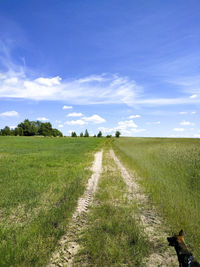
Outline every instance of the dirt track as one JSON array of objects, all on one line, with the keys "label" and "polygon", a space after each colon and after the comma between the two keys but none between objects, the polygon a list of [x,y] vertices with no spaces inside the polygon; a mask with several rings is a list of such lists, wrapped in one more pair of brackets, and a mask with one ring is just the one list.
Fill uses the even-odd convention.
[{"label": "dirt track", "polygon": [[60,241],[59,246],[55,253],[53,254],[49,264],[47,265],[48,267],[65,266],[72,266],[74,257],[79,249],[79,245],[76,240],[77,240],[81,231],[86,225],[85,214],[87,212],[88,206],[92,204],[94,194],[97,188],[98,182],[102,169],[102,156],[103,152],[101,151],[96,153],[92,168],[93,173],[91,177],[88,182],[85,192],[81,198],[79,198],[77,207],[73,215],[67,231]]},{"label": "dirt track", "polygon": [[[110,150],[110,157],[113,158],[116,164],[116,171],[120,170],[122,176],[127,186],[127,191],[129,198],[137,201],[139,210],[139,216],[138,220],[144,229],[152,245],[152,254],[144,260],[145,264],[150,267],[167,266],[174,267],[172,266],[177,266],[177,261],[175,253],[171,248],[167,247],[166,237],[167,235],[163,228],[162,220],[153,207],[148,202],[148,198],[143,193],[137,181],[137,176],[128,171],[123,165],[112,150]],[[66,266],[73,266],[73,260],[80,247],[77,241],[82,231],[87,225],[87,218],[86,214],[88,206],[92,204],[93,199],[98,183],[102,169],[102,159],[103,151],[96,153],[92,169],[93,173],[91,177],[88,181],[87,187],[82,197],[78,201],[77,207],[73,215],[67,231],[60,241],[58,249],[53,255],[47,267]]]}]

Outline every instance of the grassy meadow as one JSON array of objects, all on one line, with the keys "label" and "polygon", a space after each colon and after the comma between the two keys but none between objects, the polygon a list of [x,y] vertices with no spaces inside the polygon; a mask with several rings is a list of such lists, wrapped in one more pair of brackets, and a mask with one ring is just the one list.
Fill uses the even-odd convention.
[{"label": "grassy meadow", "polygon": [[98,138],[52,138],[30,137],[0,137],[0,210],[0,266],[18,266],[22,267],[35,266],[43,266],[54,249],[58,240],[64,232],[69,219],[76,205],[78,197],[83,193],[85,185],[92,172],[87,168],[92,165],[94,151],[97,150],[102,143],[102,139]]},{"label": "grassy meadow", "polygon": [[171,233],[177,232],[182,228],[186,233],[186,242],[190,247],[198,259],[200,254],[200,227],[199,229],[200,221],[200,139],[181,139],[159,138],[120,138],[112,143],[117,154],[121,159],[123,163],[131,169],[136,171],[139,177],[138,180],[144,189],[148,194],[152,203],[156,205],[160,213],[164,218],[167,224],[166,229]]}]

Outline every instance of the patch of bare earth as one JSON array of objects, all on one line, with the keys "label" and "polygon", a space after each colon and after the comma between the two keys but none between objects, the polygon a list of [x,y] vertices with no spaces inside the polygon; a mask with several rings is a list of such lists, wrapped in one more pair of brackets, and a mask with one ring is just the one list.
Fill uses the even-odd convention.
[{"label": "patch of bare earth", "polygon": [[66,266],[73,266],[73,261],[75,256],[80,248],[80,246],[77,241],[81,232],[87,225],[86,215],[88,206],[92,204],[93,200],[94,194],[97,188],[98,182],[102,169],[102,158],[103,152],[101,151],[95,154],[95,158],[94,160],[92,169],[93,173],[91,177],[88,182],[86,189],[82,197],[79,198],[77,207],[72,217],[71,221],[69,225],[66,233],[61,239],[59,243],[58,249],[53,254],[47,267]]},{"label": "patch of bare earth", "polygon": [[139,220],[144,228],[144,232],[145,231],[152,245],[152,249],[153,253],[147,258],[145,260],[146,265],[150,267],[167,266],[177,266],[177,258],[175,253],[173,249],[169,247],[166,240],[167,234],[163,228],[164,223],[163,223],[161,218],[157,212],[155,208],[150,205],[147,197],[142,191],[137,181],[137,175],[131,174],[123,165],[120,161],[115,154],[113,150],[110,150],[110,154],[116,163],[123,177],[126,184],[129,193],[129,197],[137,201],[139,210],[139,216],[140,214]]}]

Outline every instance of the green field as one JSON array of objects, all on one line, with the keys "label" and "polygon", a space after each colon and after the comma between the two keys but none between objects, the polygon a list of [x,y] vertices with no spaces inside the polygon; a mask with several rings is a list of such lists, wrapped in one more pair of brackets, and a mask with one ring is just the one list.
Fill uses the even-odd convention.
[{"label": "green field", "polygon": [[116,152],[120,157],[124,164],[131,169],[136,171],[140,178],[139,182],[150,197],[151,202],[157,206],[158,210],[166,222],[166,229],[172,232],[177,232],[182,228],[186,233],[186,241],[189,245],[197,258],[200,253],[200,227],[199,229],[200,221],[200,139],[178,139],[156,138],[121,138],[112,143]]},{"label": "green field", "polygon": [[186,242],[196,257],[200,254],[200,212],[200,139],[137,138],[53,138],[31,137],[8,137],[0,136],[0,183],[1,187],[0,196],[0,266],[15,266],[20,267],[45,266],[56,247],[61,236],[66,232],[68,223],[76,206],[78,198],[83,194],[87,181],[91,174],[90,167],[94,158],[94,152],[104,147],[103,170],[94,202],[88,214],[88,226],[79,241],[83,247],[75,261],[76,266],[87,263],[87,266],[110,266],[130,266],[134,264],[139,267],[145,256],[152,252],[144,233],[135,217],[139,211],[134,201],[129,199],[127,195],[127,189],[122,178],[113,161],[108,158],[107,149],[113,147],[116,153],[124,164],[131,170],[137,172],[139,182],[149,198],[150,204],[154,205],[165,222],[163,226],[168,233],[177,232],[182,228],[186,233]]},{"label": "green field", "polygon": [[46,263],[58,240],[63,233],[66,226],[77,202],[78,197],[84,192],[85,185],[91,173],[88,167],[92,165],[94,151],[98,149],[102,142],[102,139],[90,138],[51,138],[29,137],[0,137],[0,187],[1,185],[0,195],[0,266],[18,266],[22,267],[35,266],[41,266]]}]

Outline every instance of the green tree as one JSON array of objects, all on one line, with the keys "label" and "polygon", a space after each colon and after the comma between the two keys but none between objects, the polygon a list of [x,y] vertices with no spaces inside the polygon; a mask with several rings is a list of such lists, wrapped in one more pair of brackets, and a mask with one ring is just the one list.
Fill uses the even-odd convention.
[{"label": "green tree", "polygon": [[61,132],[57,129],[52,129],[52,135],[55,137],[62,137],[63,136],[62,132]]},{"label": "green tree", "polygon": [[38,132],[40,135],[47,136],[53,136],[53,131],[51,123],[47,122],[48,123],[41,123],[39,130],[38,128]]},{"label": "green tree", "polygon": [[86,128],[85,132],[84,137],[89,137],[89,134]]},{"label": "green tree", "polygon": [[71,137],[77,137],[77,135],[75,131],[71,133]]},{"label": "green tree", "polygon": [[35,124],[35,122],[31,121],[30,121],[27,119],[25,119],[23,123],[22,121],[19,125],[18,123],[18,128],[21,128],[23,131],[23,135],[26,136],[32,136],[37,134],[38,130],[38,129]]},{"label": "green tree", "polygon": [[7,126],[5,126],[1,131],[3,136],[6,136],[11,135],[11,131],[9,127]]},{"label": "green tree", "polygon": [[99,133],[98,132],[97,137],[100,137],[98,138],[102,137],[102,132],[100,130]]},{"label": "green tree", "polygon": [[121,134],[119,131],[116,131],[115,136],[117,138],[119,138]]},{"label": "green tree", "polygon": [[80,137],[83,137],[83,132],[81,132],[80,135]]}]

